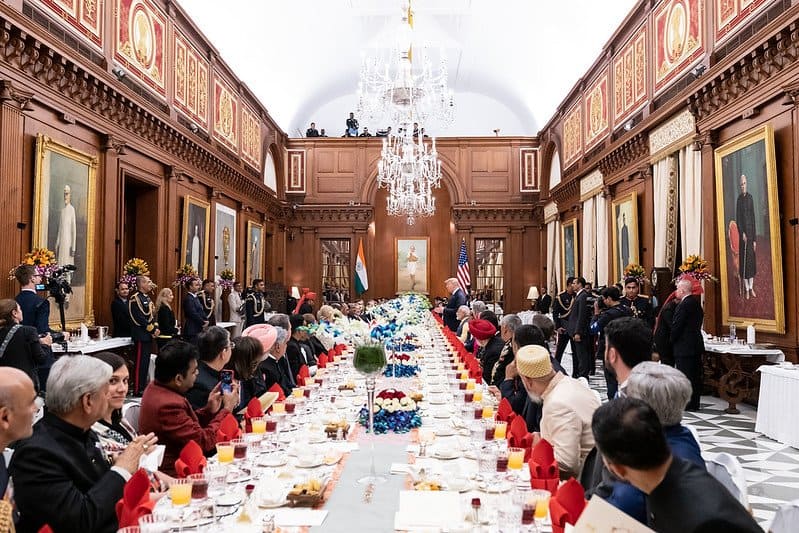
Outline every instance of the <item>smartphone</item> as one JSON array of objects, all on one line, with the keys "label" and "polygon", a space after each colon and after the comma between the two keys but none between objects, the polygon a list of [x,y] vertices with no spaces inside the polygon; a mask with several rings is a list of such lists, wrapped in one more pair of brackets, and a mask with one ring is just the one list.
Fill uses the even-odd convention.
[{"label": "smartphone", "polygon": [[41,284],[41,283],[35,285],[35,290],[38,291],[44,291],[46,288],[45,284]]},{"label": "smartphone", "polygon": [[234,372],[231,370],[220,370],[221,393],[226,394],[231,393],[233,389],[233,382]]}]

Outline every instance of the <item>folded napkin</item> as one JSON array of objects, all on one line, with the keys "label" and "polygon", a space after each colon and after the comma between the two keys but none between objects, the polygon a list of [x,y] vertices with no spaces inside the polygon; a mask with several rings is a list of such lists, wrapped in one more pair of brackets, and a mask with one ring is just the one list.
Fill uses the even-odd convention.
[{"label": "folded napkin", "polygon": [[163,461],[165,450],[165,445],[157,445],[150,447],[149,451],[141,456],[139,462],[139,468],[143,468],[148,471],[153,472],[159,470]]},{"label": "folded napkin", "polygon": [[342,344],[336,344],[334,347],[334,351],[335,355],[341,355],[344,349],[344,345]]},{"label": "folded napkin", "polygon": [[156,502],[150,499],[150,483],[149,478],[145,470],[139,469],[124,486],[122,499],[119,500],[116,505],[116,511],[120,528],[138,525],[139,518],[143,516],[151,513]]},{"label": "folded napkin", "polygon": [[218,430],[217,431],[217,442],[231,441],[240,437],[241,435],[241,430],[236,419],[232,414],[228,414],[222,421]]},{"label": "folded napkin", "polygon": [[310,377],[310,371],[308,365],[302,365],[299,369],[298,373],[296,377],[296,382],[298,386],[305,386],[307,381]]},{"label": "folded napkin", "polygon": [[499,403],[496,414],[495,419],[498,421],[504,421],[510,423],[516,416],[508,399],[504,397]]},{"label": "folded napkin", "polygon": [[179,458],[175,460],[175,468],[178,478],[184,478],[192,474],[201,473],[204,469],[207,463],[206,459],[201,448],[197,442],[191,440],[184,446],[179,455]]},{"label": "folded napkin", "polygon": [[317,363],[319,368],[326,368],[328,360],[328,356],[323,353],[319,355],[317,359]]},{"label": "folded napkin", "polygon": [[245,425],[245,429],[248,433],[252,432],[252,425],[250,419],[255,418],[263,417],[264,414],[260,399],[255,397],[248,402],[246,410],[244,414]]},{"label": "folded napkin", "polygon": [[511,447],[516,447],[525,449],[525,461],[529,460],[533,438],[532,434],[527,431],[526,423],[523,417],[517,416],[511,421],[507,432],[508,446]]},{"label": "folded napkin", "polygon": [[268,390],[268,392],[273,392],[278,394],[278,396],[277,401],[281,401],[281,402],[285,400],[285,395],[281,386],[277,383],[274,383]]},{"label": "folded napkin", "polygon": [[550,501],[549,507],[553,533],[563,533],[566,524],[570,524],[574,525],[577,521],[586,505],[584,494],[584,490],[580,483],[573,478],[571,478],[559,487]]},{"label": "folded napkin", "polygon": [[554,450],[552,446],[548,441],[541,439],[532,449],[528,463],[531,479],[531,488],[549,490],[552,494],[556,491],[559,480],[559,470],[557,462],[554,456]]},{"label": "folded napkin", "polygon": [[47,524],[45,524],[39,529],[37,533],[54,533],[54,532],[51,527]]}]

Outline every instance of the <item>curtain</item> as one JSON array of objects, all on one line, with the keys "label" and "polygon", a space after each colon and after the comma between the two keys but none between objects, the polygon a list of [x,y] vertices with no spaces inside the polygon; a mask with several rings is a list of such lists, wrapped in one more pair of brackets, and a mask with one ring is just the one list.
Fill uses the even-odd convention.
[{"label": "curtain", "polygon": [[654,267],[674,268],[676,240],[676,229],[677,156],[671,154],[656,162],[653,169],[654,221]]},{"label": "curtain", "polygon": [[679,150],[679,205],[681,218],[680,227],[682,258],[692,254],[702,254],[702,211],[701,152],[693,150],[692,144]]},{"label": "curtain", "polygon": [[607,201],[605,197],[600,194],[595,197],[596,227],[595,239],[596,241],[596,280],[598,285],[607,285],[609,282],[609,239],[606,237],[609,235]]},{"label": "curtain", "polygon": [[587,198],[583,203],[582,232],[582,264],[576,275],[582,275],[588,282],[596,282],[596,262],[597,256],[596,235],[595,197]]},{"label": "curtain", "polygon": [[547,223],[547,269],[548,277],[547,284],[550,294],[556,294],[560,288],[560,223],[556,220],[551,222]]}]

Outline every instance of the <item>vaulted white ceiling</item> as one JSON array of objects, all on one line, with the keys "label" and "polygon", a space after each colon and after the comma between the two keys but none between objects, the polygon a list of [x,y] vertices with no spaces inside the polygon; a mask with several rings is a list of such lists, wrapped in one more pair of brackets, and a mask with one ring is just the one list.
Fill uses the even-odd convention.
[{"label": "vaulted white ceiling", "polygon": [[[495,128],[501,129],[501,135],[533,135],[547,122],[573,85],[593,62],[619,24],[639,0],[556,0],[413,0],[416,32],[446,50],[449,66],[450,87],[454,90],[457,108],[455,122],[446,130],[431,129],[434,135],[492,135]],[[238,76],[255,93],[281,127],[292,136],[301,136],[311,121],[326,129],[329,136],[341,135],[347,114],[356,108],[355,94],[363,50],[381,41],[398,24],[401,0],[180,0],[181,4]]]}]

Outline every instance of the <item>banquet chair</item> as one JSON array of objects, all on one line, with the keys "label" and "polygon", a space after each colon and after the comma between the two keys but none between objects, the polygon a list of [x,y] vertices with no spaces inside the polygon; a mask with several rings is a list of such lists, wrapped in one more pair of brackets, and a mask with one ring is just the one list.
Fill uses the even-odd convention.
[{"label": "banquet chair", "polygon": [[129,403],[125,403],[122,408],[122,415],[125,420],[137,431],[139,430],[139,418],[141,407],[140,403],[136,402],[131,402]]},{"label": "banquet chair", "polygon": [[797,499],[779,506],[770,526],[767,530],[770,533],[794,533],[799,522],[799,499]]},{"label": "banquet chair", "polygon": [[740,463],[736,457],[726,452],[714,454],[705,461],[708,472],[720,482],[745,508],[751,512],[747,492],[747,485],[743,469]]}]

